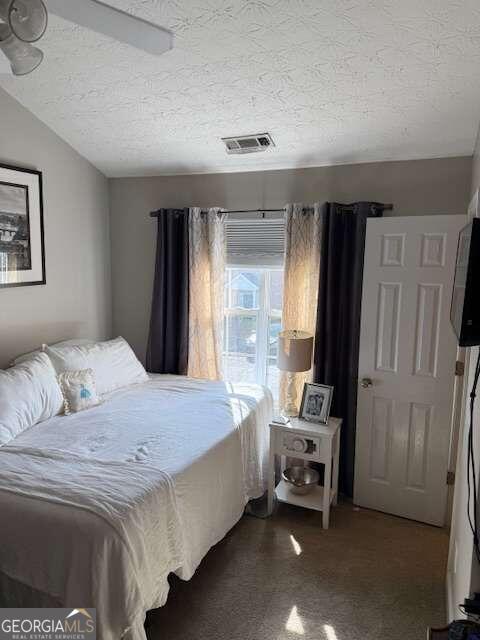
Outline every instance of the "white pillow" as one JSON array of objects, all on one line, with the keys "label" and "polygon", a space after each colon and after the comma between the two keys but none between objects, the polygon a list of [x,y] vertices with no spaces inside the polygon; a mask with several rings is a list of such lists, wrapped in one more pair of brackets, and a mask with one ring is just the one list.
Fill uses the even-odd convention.
[{"label": "white pillow", "polygon": [[[51,346],[58,347],[77,345],[89,345],[94,344],[94,340],[89,339],[76,338],[78,339],[73,339],[62,341]],[[32,358],[36,354],[44,352],[46,346],[44,343],[41,347],[30,352],[21,355],[14,359],[12,363],[12,366],[19,364],[28,360]]]},{"label": "white pillow", "polygon": [[116,339],[91,345],[58,347],[46,347],[45,352],[50,358],[58,375],[67,371],[74,371],[88,369],[93,369],[97,392],[101,395],[131,384],[141,383],[148,380],[148,376],[144,368],[137,358],[129,345],[121,336]]},{"label": "white pillow", "polygon": [[39,353],[31,357],[28,361],[5,370],[0,371],[0,445],[5,444],[27,429],[60,413],[63,409],[63,397],[59,386],[57,382],[55,370],[46,354]]},{"label": "white pillow", "polygon": [[58,381],[63,395],[64,403],[64,411],[65,415],[85,410],[101,404],[101,400],[97,393],[93,369],[82,370],[62,373],[58,377]]}]

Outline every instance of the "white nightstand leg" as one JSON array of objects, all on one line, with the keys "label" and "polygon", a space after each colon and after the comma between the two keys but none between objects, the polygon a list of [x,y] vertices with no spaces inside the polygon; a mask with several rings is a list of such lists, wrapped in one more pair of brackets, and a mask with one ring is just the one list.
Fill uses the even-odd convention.
[{"label": "white nightstand leg", "polygon": [[340,433],[338,430],[335,435],[334,449],[333,458],[333,488],[335,492],[334,497],[333,504],[335,507],[338,503],[338,489],[339,467],[339,460],[340,438]]},{"label": "white nightstand leg", "polygon": [[329,441],[329,450],[326,456],[328,463],[325,464],[324,483],[323,505],[322,522],[323,529],[329,529],[330,501],[331,492],[332,468],[332,438]]},{"label": "white nightstand leg", "polygon": [[268,478],[268,506],[267,504],[268,515],[272,515],[274,503],[275,485],[275,433],[272,429],[270,432],[270,446],[269,455]]}]

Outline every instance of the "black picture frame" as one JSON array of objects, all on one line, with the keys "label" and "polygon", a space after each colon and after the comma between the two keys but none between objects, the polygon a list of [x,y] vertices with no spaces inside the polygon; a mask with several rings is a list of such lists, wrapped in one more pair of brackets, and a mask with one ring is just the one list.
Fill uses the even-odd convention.
[{"label": "black picture frame", "polygon": [[[14,270],[3,271],[0,262],[0,289],[28,286],[46,285],[46,277],[45,240],[43,196],[43,176],[41,171],[28,168],[0,163],[0,187],[24,188],[27,192],[25,197],[26,217],[25,225],[28,235],[28,251],[30,258],[30,269]],[[7,251],[2,251],[2,247],[8,248],[7,241],[3,239],[6,234],[2,234],[0,226],[0,257]],[[0,217],[2,212],[0,199]],[[15,274],[8,278],[6,274]],[[8,215],[7,211],[4,217]]]},{"label": "black picture frame", "polygon": [[[304,385],[301,404],[299,414],[299,418],[312,422],[325,425],[328,423],[333,395],[334,387],[332,386],[315,383],[305,383]],[[315,407],[315,414],[309,410],[308,402],[310,397],[314,395],[323,397],[323,401],[320,407]]]}]

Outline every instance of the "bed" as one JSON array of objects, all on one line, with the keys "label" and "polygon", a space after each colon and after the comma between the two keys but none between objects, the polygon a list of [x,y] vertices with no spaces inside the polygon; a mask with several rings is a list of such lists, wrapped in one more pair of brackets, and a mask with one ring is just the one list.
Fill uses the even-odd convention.
[{"label": "bed", "polygon": [[[164,605],[168,594],[168,576],[171,572],[188,581],[209,549],[225,536],[241,516],[248,501],[263,494],[266,476],[268,424],[273,410],[270,392],[256,385],[202,381],[175,376],[151,375],[147,382],[110,393],[101,406],[67,416],[58,416],[31,428],[0,449],[0,572],[3,585],[16,585],[65,607],[96,607],[98,640],[145,640],[144,623],[146,611]],[[0,588],[1,606],[16,606]],[[36,606],[37,602],[21,602],[21,606]]]}]

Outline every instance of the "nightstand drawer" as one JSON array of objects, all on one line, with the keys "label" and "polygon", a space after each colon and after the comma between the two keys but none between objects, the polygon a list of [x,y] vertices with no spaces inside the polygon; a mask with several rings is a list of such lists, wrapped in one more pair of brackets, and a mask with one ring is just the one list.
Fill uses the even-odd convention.
[{"label": "nightstand drawer", "polygon": [[316,459],[320,458],[321,449],[320,438],[312,436],[308,436],[294,433],[283,432],[280,437],[279,447],[278,447],[277,452],[292,457],[298,456],[307,457],[310,459]]}]

